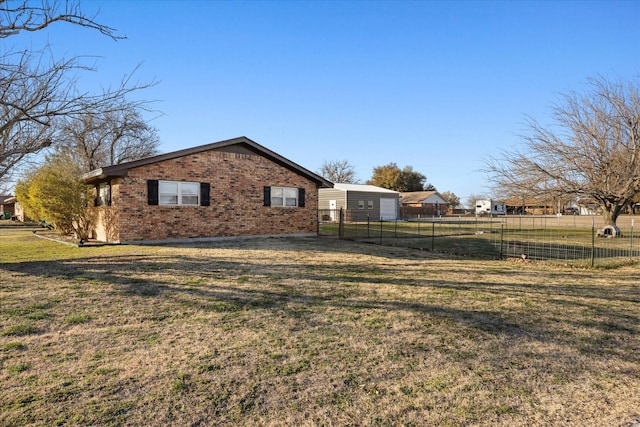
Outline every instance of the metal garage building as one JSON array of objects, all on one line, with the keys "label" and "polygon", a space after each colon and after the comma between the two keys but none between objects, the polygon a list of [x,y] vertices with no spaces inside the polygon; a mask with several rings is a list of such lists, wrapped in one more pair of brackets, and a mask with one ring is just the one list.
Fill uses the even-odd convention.
[{"label": "metal garage building", "polygon": [[400,193],[395,191],[371,185],[335,183],[333,188],[323,188],[319,189],[319,209],[324,212],[325,219],[337,220],[337,216],[340,209],[344,210],[348,220],[353,221],[363,221],[367,219],[374,220],[395,220],[398,218]]}]

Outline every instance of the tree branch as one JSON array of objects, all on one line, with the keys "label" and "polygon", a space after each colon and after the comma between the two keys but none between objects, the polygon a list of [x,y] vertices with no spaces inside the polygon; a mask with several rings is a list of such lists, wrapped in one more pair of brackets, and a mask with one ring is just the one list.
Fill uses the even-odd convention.
[{"label": "tree branch", "polygon": [[80,7],[79,1],[49,1],[45,0],[41,1],[40,6],[33,6],[30,1],[24,0],[15,7],[9,7],[9,0],[0,0],[0,38],[5,38],[16,35],[23,31],[32,32],[41,30],[57,22],[64,22],[98,31],[102,34],[114,40],[126,39],[126,36],[120,36],[116,34],[117,29],[96,22],[97,13],[90,16],[85,14]]}]

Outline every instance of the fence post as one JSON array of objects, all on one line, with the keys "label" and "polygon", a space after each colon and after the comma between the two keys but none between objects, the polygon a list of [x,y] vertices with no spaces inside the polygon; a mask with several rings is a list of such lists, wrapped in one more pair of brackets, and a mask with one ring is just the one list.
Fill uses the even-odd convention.
[{"label": "fence post", "polygon": [[500,244],[500,259],[503,259],[503,249],[504,231],[504,221],[501,225]]},{"label": "fence post", "polygon": [[339,237],[340,239],[344,239],[344,212],[342,206],[339,211]]},{"label": "fence post", "polygon": [[631,222],[631,227],[630,246],[630,258],[633,258],[634,254],[633,250],[633,246],[634,228],[634,219],[632,219]]},{"label": "fence post", "polygon": [[432,226],[431,243],[431,251],[435,250],[434,249],[434,243],[435,225],[435,218],[436,217],[432,218]]},{"label": "fence post", "polygon": [[396,239],[398,237],[397,232],[397,227],[398,221],[396,217],[394,227],[394,235]]},{"label": "fence post", "polygon": [[595,221],[596,220],[592,219],[592,241],[591,260],[591,267],[594,267],[595,253]]},{"label": "fence post", "polygon": [[370,238],[370,214],[367,214],[367,238]]},{"label": "fence post", "polygon": [[351,211],[350,218],[350,235],[351,233],[353,239],[357,239],[358,235],[358,220],[357,213],[354,213],[354,211]]},{"label": "fence post", "polygon": [[380,244],[382,244],[383,225],[383,221],[384,220],[380,219],[380,237],[379,235]]}]

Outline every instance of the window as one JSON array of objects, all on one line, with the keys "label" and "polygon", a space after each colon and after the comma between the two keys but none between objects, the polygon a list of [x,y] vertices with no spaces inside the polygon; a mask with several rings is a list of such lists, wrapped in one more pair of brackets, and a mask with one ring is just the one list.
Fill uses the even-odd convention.
[{"label": "window", "polygon": [[159,205],[181,205],[198,206],[200,203],[200,184],[191,182],[167,181],[159,181],[158,191],[159,199],[158,198]]},{"label": "window", "polygon": [[271,187],[271,206],[279,206],[294,207],[298,206],[298,188],[280,187]]},{"label": "window", "polygon": [[364,209],[364,201],[362,200],[358,200],[357,203],[357,208],[360,209]]},{"label": "window", "polygon": [[371,210],[373,209],[373,202],[374,201],[370,200],[366,203],[368,203],[368,209]]},{"label": "window", "polygon": [[96,194],[97,196],[95,202],[95,206],[107,206],[111,205],[111,186],[109,182],[104,183],[100,183],[96,188]]},{"label": "window", "polygon": [[281,207],[305,207],[305,188],[278,187],[264,187],[264,206]]}]

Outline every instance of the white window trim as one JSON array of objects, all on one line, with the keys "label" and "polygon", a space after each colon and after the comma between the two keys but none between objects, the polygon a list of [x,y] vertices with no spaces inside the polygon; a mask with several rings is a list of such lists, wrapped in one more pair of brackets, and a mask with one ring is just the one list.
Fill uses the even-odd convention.
[{"label": "white window trim", "polygon": [[[292,187],[281,187],[271,186],[270,201],[270,206],[275,207],[296,208],[299,204],[299,192],[298,188]],[[282,190],[282,196],[273,196],[277,191],[275,190]],[[287,192],[295,192],[295,197],[287,197]],[[274,203],[274,199],[281,199],[281,203]],[[294,200],[294,204],[287,204],[287,200]]]},{"label": "white window trim", "polygon": [[[200,206],[200,184],[197,182],[175,181],[158,181],[158,204],[164,206]],[[163,184],[177,184],[177,194],[175,193],[162,192],[162,188]],[[163,201],[163,195],[173,195],[177,196],[177,203],[168,203]],[[196,187],[196,191],[195,194],[189,193],[183,194],[183,186],[188,187],[186,186],[192,185]],[[196,196],[196,203],[183,203],[183,196]]]}]

